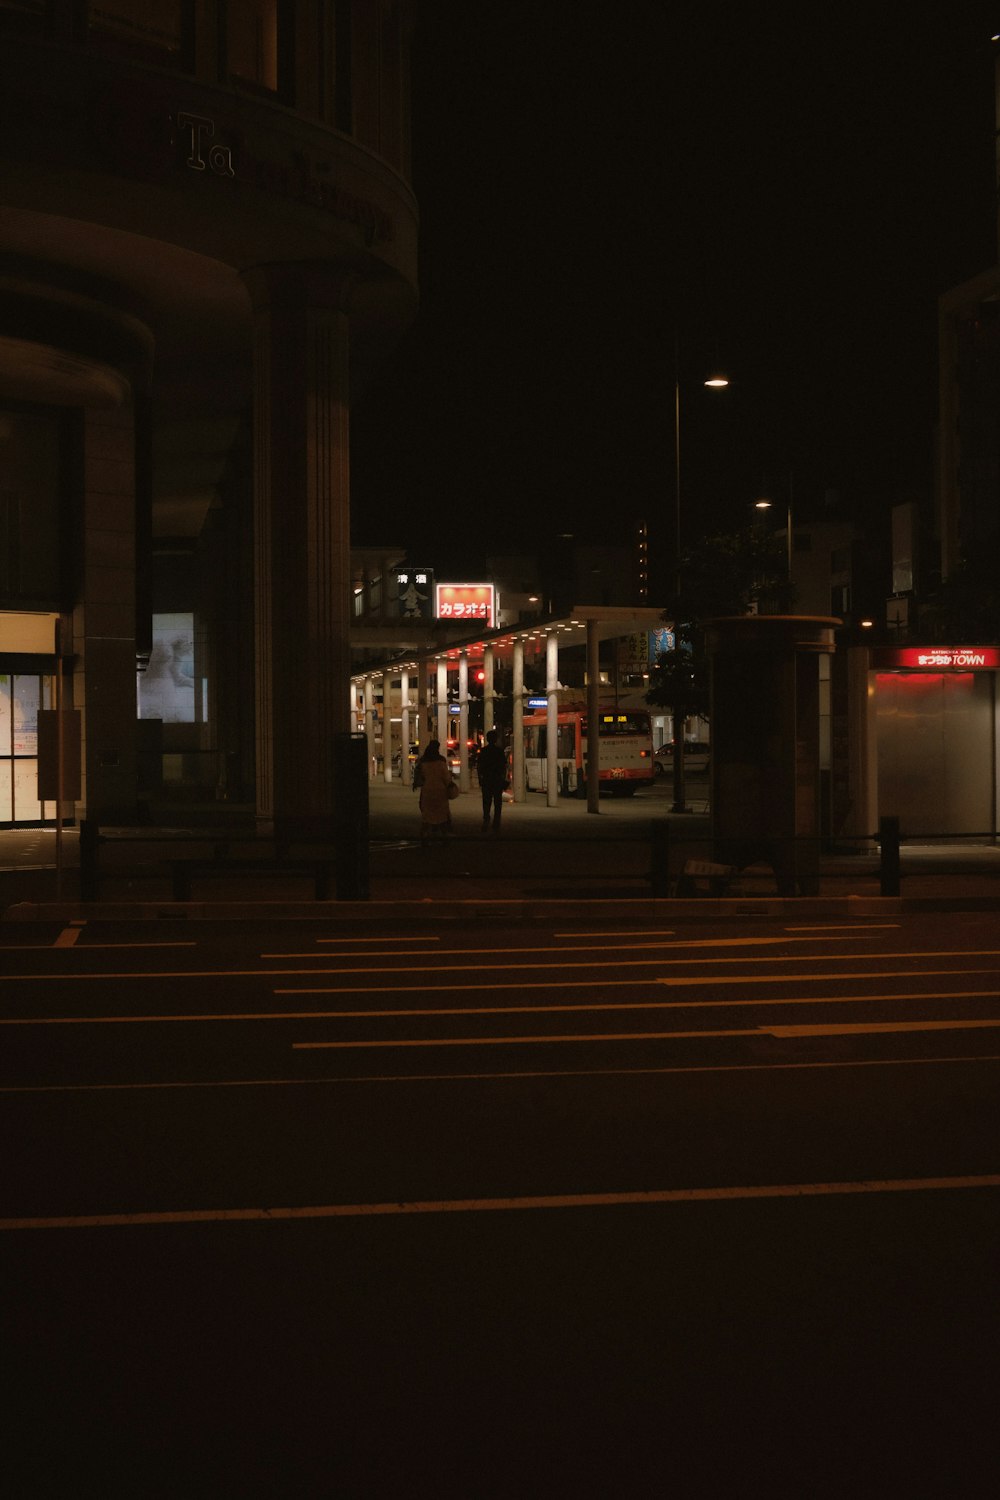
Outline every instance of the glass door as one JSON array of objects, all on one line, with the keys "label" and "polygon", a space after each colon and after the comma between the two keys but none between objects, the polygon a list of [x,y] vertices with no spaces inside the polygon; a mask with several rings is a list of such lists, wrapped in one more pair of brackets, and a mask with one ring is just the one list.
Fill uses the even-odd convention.
[{"label": "glass door", "polygon": [[38,710],[53,707],[53,678],[49,675],[0,673],[0,825],[34,823],[55,819],[55,803],[42,803],[38,797]]}]

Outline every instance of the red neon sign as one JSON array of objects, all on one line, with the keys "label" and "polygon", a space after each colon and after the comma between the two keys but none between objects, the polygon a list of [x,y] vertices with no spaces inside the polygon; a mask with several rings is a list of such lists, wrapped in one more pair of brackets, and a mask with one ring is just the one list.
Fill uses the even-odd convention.
[{"label": "red neon sign", "polygon": [[949,670],[962,671],[995,669],[1000,668],[1000,648],[979,646],[964,647],[922,647],[883,649],[873,651],[874,665],[879,668],[902,668],[914,670],[945,671]]},{"label": "red neon sign", "polygon": [[493,584],[437,584],[435,592],[436,602],[435,614],[438,619],[463,620],[491,627],[495,624],[494,589]]}]

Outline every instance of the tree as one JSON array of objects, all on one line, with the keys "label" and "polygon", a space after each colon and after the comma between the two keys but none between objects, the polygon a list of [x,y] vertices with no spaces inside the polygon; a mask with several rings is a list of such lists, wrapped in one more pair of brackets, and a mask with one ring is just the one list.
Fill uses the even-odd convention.
[{"label": "tree", "polygon": [[704,623],[711,618],[754,613],[775,613],[792,605],[784,535],[757,521],[737,532],[710,535],[685,554],[681,563],[680,591],[669,598],[663,619],[674,623],[680,649],[660,654],[651,671],[646,701],[652,706],[670,709],[676,720],[709,713],[709,687]]},{"label": "tree", "polygon": [[974,559],[964,559],[921,607],[919,619],[919,637],[930,644],[952,646],[994,642],[1000,635],[1000,581],[997,576],[995,557],[988,552],[984,552]]}]

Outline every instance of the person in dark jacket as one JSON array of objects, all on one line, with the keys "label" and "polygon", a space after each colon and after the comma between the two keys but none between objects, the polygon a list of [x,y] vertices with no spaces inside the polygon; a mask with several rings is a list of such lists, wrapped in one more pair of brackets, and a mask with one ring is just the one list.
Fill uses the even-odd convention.
[{"label": "person in dark jacket", "polygon": [[499,833],[503,793],[507,783],[507,756],[497,743],[497,730],[489,730],[486,737],[486,744],[480,752],[477,761],[477,772],[482,795],[483,817],[482,829],[485,833],[490,827],[491,813],[493,833]]}]

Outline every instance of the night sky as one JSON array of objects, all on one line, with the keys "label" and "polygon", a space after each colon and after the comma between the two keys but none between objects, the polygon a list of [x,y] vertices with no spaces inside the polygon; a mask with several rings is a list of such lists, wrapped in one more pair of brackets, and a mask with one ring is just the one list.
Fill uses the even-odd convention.
[{"label": "night sky", "polygon": [[[995,263],[993,9],[984,3],[838,6],[571,0],[421,0],[413,57],[414,180],[421,211],[421,312],[394,359],[355,405],[352,433],[353,540],[399,544],[441,574],[479,571],[489,552],[536,551],[548,532],[614,540],[639,516],[649,519],[656,557],[673,536],[675,346],[679,351],[684,535],[744,522],[762,490],[783,501],[792,478],[797,518],[818,515],[834,498],[852,514],[931,494],[938,294]],[[721,395],[703,391],[703,376],[721,363],[733,384]]]}]

